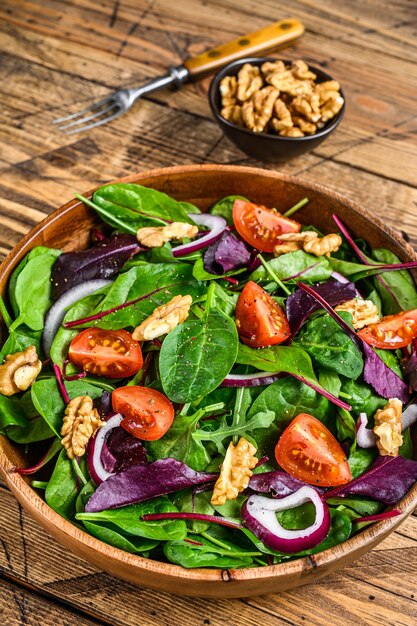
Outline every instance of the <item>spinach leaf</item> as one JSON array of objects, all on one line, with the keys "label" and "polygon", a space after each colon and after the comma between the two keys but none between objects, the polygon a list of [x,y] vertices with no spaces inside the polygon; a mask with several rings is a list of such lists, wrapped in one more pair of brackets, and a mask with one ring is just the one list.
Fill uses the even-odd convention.
[{"label": "spinach leaf", "polygon": [[17,276],[13,289],[13,301],[18,312],[18,316],[11,326],[9,331],[12,331],[22,324],[24,324],[34,331],[43,330],[44,318],[52,303],[51,296],[51,283],[50,279],[52,267],[56,259],[62,252],[49,248],[38,248],[35,255],[33,250],[28,254],[28,259],[23,268]]},{"label": "spinach leaf", "polygon": [[195,430],[199,419],[205,411],[199,411],[191,415],[178,415],[165,435],[159,440],[148,442],[147,449],[155,458],[174,458],[183,462],[194,470],[199,471],[205,469],[210,461],[210,457],[202,444],[192,437],[192,434]]},{"label": "spinach leaf", "polygon": [[253,561],[251,557],[252,553],[241,548],[239,546],[228,543],[226,548],[222,548],[208,540],[200,535],[198,535],[194,538],[200,543],[197,544],[184,541],[173,541],[164,545],[164,554],[169,561],[187,568],[206,567],[231,568],[248,567],[252,565]]},{"label": "spinach leaf", "polygon": [[5,357],[9,354],[12,354],[19,351],[23,351],[30,346],[35,346],[38,356],[41,352],[40,345],[41,331],[34,331],[22,324],[19,328],[11,332],[2,347],[0,353],[0,362],[3,362]]},{"label": "spinach leaf", "polygon": [[15,397],[7,397],[0,394],[0,433],[5,434],[7,433],[10,427],[15,426],[22,428],[27,427],[29,423],[25,412]]},{"label": "spinach leaf", "polygon": [[51,429],[46,421],[40,416],[28,420],[27,425],[23,426],[11,425],[7,427],[7,434],[8,438],[17,443],[24,444],[32,443],[46,440],[52,438],[55,434]]},{"label": "spinach leaf", "polygon": [[185,522],[181,520],[142,521],[143,514],[170,512],[178,512],[178,510],[165,495],[138,504],[130,505],[115,509],[98,512],[80,513],[76,515],[76,520],[86,521],[110,523],[120,529],[127,534],[151,539],[164,541],[182,539],[186,537],[187,529]]},{"label": "spinach leaf", "polygon": [[202,320],[187,320],[178,326],[166,336],[161,348],[159,366],[162,385],[165,393],[172,401],[183,403],[190,402],[213,391],[224,379],[230,371],[235,361],[238,347],[238,337],[235,324],[232,319],[219,310],[213,308]]},{"label": "spinach leaf", "polygon": [[404,457],[408,459],[414,459],[414,448],[412,439],[410,431],[410,427],[403,432],[403,442],[399,449],[399,454]]},{"label": "spinach leaf", "polygon": [[[408,310],[417,308],[417,289],[411,274],[405,270],[400,271],[384,272],[380,274],[381,281],[375,279],[374,285],[381,298],[384,315],[394,314],[403,310]],[[389,250],[381,248],[373,250],[372,256],[375,261],[383,263],[401,263],[400,259],[393,253]]]},{"label": "spinach leaf", "polygon": [[245,345],[239,344],[238,354],[236,359],[236,363],[253,366],[257,369],[272,372],[283,372],[304,378],[308,381],[312,381],[317,386],[317,382],[310,358],[307,352],[300,347],[294,345],[288,346],[274,346],[260,350],[251,348]]},{"label": "spinach leaf", "polygon": [[336,371],[323,368],[319,369],[319,382],[324,388],[338,398],[341,390],[342,383],[340,378]]},{"label": "spinach leaf", "polygon": [[360,448],[356,447],[356,448],[350,455],[348,460],[352,475],[352,478],[356,478],[368,470],[377,456],[376,448]]},{"label": "spinach leaf", "polygon": [[[187,489],[171,494],[171,499],[180,512],[190,512],[211,515],[214,513],[214,508],[210,505],[211,492],[201,492],[193,493],[193,489]],[[205,532],[210,526],[208,522],[193,520],[187,520],[186,523],[191,532],[196,533]]]},{"label": "spinach leaf", "polygon": [[351,441],[356,442],[356,424],[355,420],[349,411],[338,407],[337,412],[336,427],[338,440],[341,441],[348,439],[353,440]]},{"label": "spinach leaf", "polygon": [[234,226],[233,217],[233,207],[235,199],[240,199],[248,201],[245,197],[237,195],[230,195],[232,196],[227,196],[215,203],[210,209],[210,213],[223,217],[226,221],[229,226]]},{"label": "spinach leaf", "polygon": [[[352,379],[358,378],[362,372],[363,368],[363,359],[361,353],[348,335],[340,327],[338,323],[326,314],[318,317],[307,322],[302,328],[293,343],[305,349],[318,364],[330,370],[332,369],[338,373]],[[342,312],[343,319],[351,318],[350,314],[347,316]]]},{"label": "spinach leaf", "polygon": [[330,506],[336,506],[351,509],[356,513],[362,516],[373,515],[378,513],[384,508],[383,504],[374,500],[359,497],[334,498],[328,499],[327,502]]},{"label": "spinach leaf", "polygon": [[350,379],[343,379],[342,384],[342,391],[350,396],[348,400],[352,408],[352,412],[358,414],[364,411],[369,417],[373,416],[377,409],[381,408],[385,405],[387,401],[376,394],[370,386],[366,384],[361,380],[354,381]]},{"label": "spinach leaf", "polygon": [[[317,282],[327,280],[331,275],[333,270],[330,265],[328,257],[318,257],[308,254],[302,250],[288,253],[273,259],[267,262],[268,267],[273,271],[280,280],[286,280],[291,278],[295,282],[301,280],[305,282]],[[267,271],[264,266],[261,266],[250,275],[250,280],[257,282],[268,278]]]},{"label": "spinach leaf", "polygon": [[133,554],[138,554],[154,548],[159,544],[158,540],[144,538],[128,537],[122,534],[115,528],[113,528],[109,525],[94,523],[83,519],[83,523],[87,531],[96,538],[104,542],[117,548]]},{"label": "spinach leaf", "polygon": [[[33,403],[39,413],[55,434],[59,437],[65,406],[64,402],[62,398],[55,378],[49,378],[47,379],[39,380],[34,383],[31,388],[31,395]],[[70,381],[66,383],[66,388],[71,399],[81,395],[87,395],[94,399],[100,397],[102,393],[102,389],[83,380],[78,380],[74,381]]]},{"label": "spinach leaf", "polygon": [[64,448],[58,458],[52,475],[45,492],[45,499],[48,505],[66,519],[71,519],[75,512],[75,507],[78,494],[78,489],[77,480],[73,469],[71,460],[68,457]]},{"label": "spinach leaf", "polygon": [[258,447],[258,452],[274,459],[274,448],[278,440],[279,436],[292,419],[301,413],[307,413],[312,415],[329,426],[329,419],[335,413],[329,401],[321,395],[306,385],[291,377],[281,379],[266,387],[254,401],[247,414],[247,420],[259,413],[273,412],[275,418],[268,429],[255,430],[252,435]]},{"label": "spinach leaf", "polygon": [[138,325],[152,313],[156,307],[166,303],[176,295],[189,294],[195,299],[206,293],[204,284],[195,280],[192,275],[192,266],[186,263],[163,263],[155,264],[149,263],[134,267],[128,271],[119,275],[109,289],[105,297],[94,310],[89,313],[93,315],[108,310],[130,301],[137,300],[134,304],[118,310],[98,320],[86,325],[92,326],[96,324],[105,329],[116,329],[130,327]]},{"label": "spinach leaf", "polygon": [[131,232],[145,226],[160,226],[172,221],[193,223],[187,214],[191,211],[198,214],[198,209],[191,204],[178,202],[164,193],[140,185],[128,183],[106,185],[98,189],[94,194],[93,198],[96,210],[104,221],[116,228],[120,228],[121,223],[125,225],[124,232]]},{"label": "spinach leaf", "polygon": [[384,363],[392,370],[403,380],[403,374],[400,365],[399,360],[393,350],[389,350],[374,348],[375,351]]},{"label": "spinach leaf", "polygon": [[208,430],[200,429],[192,433],[192,437],[198,442],[205,441],[213,443],[216,446],[219,453],[224,455],[227,449],[223,443],[225,439],[229,439],[233,437],[246,435],[257,429],[265,429],[270,427],[275,417],[275,412],[268,410],[269,411],[259,412],[241,423],[233,423],[229,425],[226,416],[222,416],[216,423],[217,427],[215,430]]}]

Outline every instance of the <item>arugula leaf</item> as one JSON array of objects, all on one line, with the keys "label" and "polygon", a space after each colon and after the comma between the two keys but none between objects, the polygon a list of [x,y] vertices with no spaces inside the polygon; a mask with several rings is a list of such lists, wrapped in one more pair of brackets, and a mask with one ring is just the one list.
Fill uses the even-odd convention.
[{"label": "arugula leaf", "polygon": [[232,319],[218,309],[212,308],[202,320],[187,320],[178,326],[165,337],[160,353],[159,367],[162,385],[165,393],[174,402],[184,403],[193,401],[213,391],[224,379],[230,371],[235,361],[238,347],[238,337],[235,324]]},{"label": "arugula leaf", "polygon": [[[332,369],[338,373],[349,378],[355,379],[359,377],[363,370],[363,359],[360,351],[347,334],[340,328],[339,324],[328,315],[322,315],[309,321],[303,326],[293,344],[300,346],[307,351],[317,363],[330,370]],[[345,318],[345,312],[341,312],[341,316]],[[346,317],[351,318],[350,313]]]},{"label": "arugula leaf", "polygon": [[216,446],[219,453],[223,455],[226,453],[226,448],[223,443],[225,439],[229,439],[235,436],[241,436],[246,435],[257,429],[264,429],[269,427],[274,420],[275,414],[272,410],[259,412],[243,422],[239,424],[233,423],[229,425],[226,416],[222,416],[219,421],[216,429],[210,431],[202,429],[196,430],[192,435],[193,439],[199,442],[204,441],[211,442]]},{"label": "arugula leaf", "polygon": [[204,410],[190,415],[178,415],[165,435],[159,440],[148,442],[147,449],[156,458],[174,458],[183,462],[194,470],[199,471],[205,469],[210,461],[210,456],[202,444],[194,439],[192,435],[196,428],[199,420],[204,413]]}]

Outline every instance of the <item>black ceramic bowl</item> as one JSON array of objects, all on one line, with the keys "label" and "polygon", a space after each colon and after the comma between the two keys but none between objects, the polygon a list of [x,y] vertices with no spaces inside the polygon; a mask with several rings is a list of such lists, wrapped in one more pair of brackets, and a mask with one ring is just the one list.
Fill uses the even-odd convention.
[{"label": "black ceramic bowl", "polygon": [[[345,96],[341,88],[340,92],[345,101],[340,112],[321,129],[313,135],[307,135],[303,137],[286,137],[265,133],[256,133],[248,129],[240,127],[226,120],[220,115],[221,103],[219,86],[222,79],[226,76],[234,76],[245,63],[260,66],[267,61],[276,61],[276,58],[246,58],[228,64],[215,75],[211,83],[208,96],[211,109],[216,120],[226,136],[244,152],[250,156],[262,161],[277,162],[285,162],[311,150],[315,148],[336,129],[344,114],[346,102]],[[310,69],[317,75],[317,82],[319,83],[333,79],[331,76],[316,67],[309,65]],[[290,63],[288,60],[283,62]]]}]

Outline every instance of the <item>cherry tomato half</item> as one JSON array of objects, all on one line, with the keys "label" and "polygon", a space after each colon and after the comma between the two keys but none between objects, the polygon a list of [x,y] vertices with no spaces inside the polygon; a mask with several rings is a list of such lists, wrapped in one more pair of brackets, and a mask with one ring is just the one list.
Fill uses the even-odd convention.
[{"label": "cherry tomato half", "polygon": [[138,386],[126,386],[118,388],[112,392],[112,404],[113,410],[121,414],[124,418],[121,423],[121,426],[132,435],[139,439],[150,441],[159,439],[165,434],[172,424],[174,417],[174,409],[172,404],[168,398],[158,391],[150,388]]},{"label": "cherry tomato half", "polygon": [[240,236],[248,243],[252,246],[262,251],[272,253],[275,247],[279,242],[279,235],[286,233],[296,233],[300,231],[301,224],[291,219],[282,216],[279,212],[274,209],[270,209],[241,199],[236,199],[233,206],[233,218],[234,224]]},{"label": "cherry tomato half", "polygon": [[287,339],[290,335],[290,329],[288,321],[284,313],[280,307],[267,292],[253,281],[249,281],[245,286],[240,295],[236,308],[236,324],[239,336],[243,343],[255,348],[260,348],[281,343]]},{"label": "cherry tomato half", "polygon": [[359,331],[358,335],[369,345],[384,349],[396,349],[409,345],[413,339],[417,337],[417,309],[412,310],[384,317],[378,322],[370,325]]},{"label": "cherry tomato half", "polygon": [[131,334],[125,330],[106,330],[98,328],[87,328],[74,337],[70,345],[68,358],[78,368],[95,375],[111,378],[123,378],[133,376],[142,368],[143,360],[140,344],[132,338]]},{"label": "cherry tomato half", "polygon": [[335,486],[347,483],[352,479],[350,468],[345,454],[339,443],[328,429],[316,418],[303,412],[297,416],[283,432],[275,449],[276,460],[283,469],[293,476],[309,484],[320,486]]}]

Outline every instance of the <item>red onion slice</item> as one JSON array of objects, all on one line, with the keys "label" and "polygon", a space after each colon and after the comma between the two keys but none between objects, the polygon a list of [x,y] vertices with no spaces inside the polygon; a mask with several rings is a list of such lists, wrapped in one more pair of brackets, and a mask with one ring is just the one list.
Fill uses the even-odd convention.
[{"label": "red onion slice", "polygon": [[208,246],[216,241],[224,231],[227,225],[226,220],[222,217],[209,214],[189,214],[189,216],[196,224],[204,226],[210,229],[210,232],[195,241],[175,247],[172,251],[173,256],[177,257],[189,254]]},{"label": "red onion slice", "polygon": [[90,440],[87,449],[87,466],[91,477],[97,486],[114,474],[107,471],[104,466],[101,457],[104,444],[111,430],[120,426],[123,416],[119,414],[116,414],[111,417],[97,432],[95,436]]},{"label": "red onion slice", "polygon": [[338,272],[337,271],[333,271],[331,275],[334,279],[341,283],[346,284],[350,282],[347,278]]},{"label": "red onion slice", "polygon": [[[372,429],[367,428],[368,418],[366,413],[362,412],[359,416],[356,438],[357,445],[362,448],[370,448],[376,446],[376,436]],[[401,418],[402,432],[403,432],[417,421],[417,404],[410,404],[402,414]]]},{"label": "red onion slice", "polygon": [[220,386],[221,387],[244,387],[265,386],[271,384],[286,374],[281,372],[272,373],[264,371],[254,374],[238,374],[234,375],[230,374],[224,379]]},{"label": "red onion slice", "polygon": [[[269,548],[273,550],[285,553],[295,553],[315,547],[325,539],[329,531],[331,523],[329,508],[315,489],[306,485],[284,499],[271,499],[263,496],[251,495],[242,507],[242,517],[247,528]],[[287,530],[277,520],[276,513],[302,505],[309,501],[315,506],[316,514],[314,523],[306,529],[298,530]]]},{"label": "red onion slice", "polygon": [[112,281],[107,279],[95,279],[77,285],[63,294],[55,303],[46,315],[42,339],[42,345],[45,355],[49,356],[51,345],[66,313],[66,309],[81,299],[112,283]]}]

